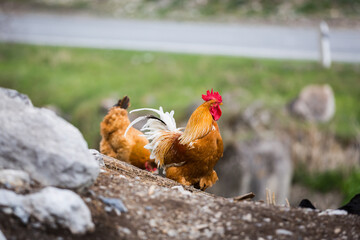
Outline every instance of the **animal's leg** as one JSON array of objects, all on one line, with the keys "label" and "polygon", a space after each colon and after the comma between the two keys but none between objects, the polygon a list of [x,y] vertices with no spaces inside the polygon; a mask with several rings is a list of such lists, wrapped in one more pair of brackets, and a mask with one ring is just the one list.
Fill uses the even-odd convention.
[{"label": "animal's leg", "polygon": [[206,176],[201,178],[200,181],[199,186],[200,184],[200,189],[203,190],[207,189],[207,188],[212,186],[218,179],[218,177],[215,171],[213,170],[210,174]]}]

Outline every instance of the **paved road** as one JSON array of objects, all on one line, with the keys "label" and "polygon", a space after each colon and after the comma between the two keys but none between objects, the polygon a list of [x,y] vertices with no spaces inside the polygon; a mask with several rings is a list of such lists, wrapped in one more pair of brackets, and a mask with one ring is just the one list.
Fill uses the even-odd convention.
[{"label": "paved road", "polygon": [[[190,23],[129,20],[80,16],[73,16],[38,14],[28,14],[6,15],[3,12],[0,16],[0,41],[53,45],[120,49],[147,50],[189,53],[240,56],[285,59],[318,59],[318,36],[317,25],[313,28],[230,24]],[[331,53],[334,61],[360,62],[360,31],[352,30],[342,30],[330,29]]]}]

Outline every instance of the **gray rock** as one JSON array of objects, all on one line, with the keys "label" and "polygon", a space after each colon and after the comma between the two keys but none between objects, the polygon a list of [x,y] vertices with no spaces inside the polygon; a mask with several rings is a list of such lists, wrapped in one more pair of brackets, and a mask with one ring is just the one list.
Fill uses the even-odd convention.
[{"label": "gray rock", "polygon": [[116,198],[107,198],[102,196],[98,197],[107,205],[112,208],[115,209],[116,209],[121,212],[125,212],[129,211],[127,209],[121,200]]},{"label": "gray rock", "polygon": [[95,149],[89,149],[89,152],[92,154],[94,158],[98,163],[100,167],[105,167],[105,165],[102,154],[98,153],[100,152]]},{"label": "gray rock", "polygon": [[219,178],[219,182],[209,189],[209,192],[226,197],[234,197],[245,193],[252,192],[255,194],[255,199],[260,200],[266,200],[266,188],[274,192],[276,197],[276,203],[285,203],[285,199],[288,198],[292,175],[292,163],[289,151],[287,146],[281,142],[276,140],[258,140],[256,141],[244,142],[228,146],[224,152],[224,157],[214,166]]},{"label": "gray rock", "polygon": [[15,101],[19,103],[22,103],[27,106],[33,106],[32,102],[31,101],[28,97],[27,95],[20,93],[17,91],[12,89],[2,88],[0,86],[0,95],[5,95]]},{"label": "gray rock", "polygon": [[329,85],[325,84],[326,85],[309,85],[302,89],[298,97],[289,104],[288,108],[291,113],[297,116],[299,116],[309,121],[326,122],[330,120],[334,116],[335,112],[335,99],[334,94],[332,89]]},{"label": "gray rock", "polygon": [[79,130],[49,110],[32,107],[20,93],[14,93],[14,90],[1,89],[0,94],[0,168],[15,169],[23,170],[29,173],[30,177],[45,185],[59,186],[59,187],[79,189],[91,185],[98,175],[99,169],[98,165],[89,152],[85,141]]},{"label": "gray rock", "polygon": [[15,189],[25,189],[29,188],[31,180],[28,173],[25,172],[20,170],[4,169],[5,170],[0,170],[0,184],[4,185],[8,188]]},{"label": "gray rock", "polygon": [[0,240],[6,240],[6,238],[0,229]]},{"label": "gray rock", "polygon": [[286,235],[291,236],[294,234],[292,232],[285,229],[277,229],[276,232],[277,235]]},{"label": "gray rock", "polygon": [[55,188],[53,187],[47,187],[40,191],[40,192],[27,195],[19,195],[11,191],[3,189],[0,189],[0,205],[3,207],[9,207],[13,209],[13,214],[20,218],[26,225],[30,216],[35,218],[40,222],[54,227],[61,226],[70,230],[74,234],[82,234],[94,229],[94,225],[91,218],[91,214],[87,206],[77,194],[69,190]]}]

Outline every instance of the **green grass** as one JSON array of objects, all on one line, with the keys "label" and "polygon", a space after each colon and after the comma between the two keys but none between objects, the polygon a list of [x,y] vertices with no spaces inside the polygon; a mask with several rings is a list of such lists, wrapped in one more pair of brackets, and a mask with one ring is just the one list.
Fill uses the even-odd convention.
[{"label": "green grass", "polygon": [[328,83],[333,87],[336,97],[336,116],[330,123],[321,126],[327,130],[334,130],[337,135],[345,140],[352,139],[358,134],[360,114],[360,85],[359,81],[360,71],[360,65],[340,64],[334,64],[330,70],[324,69],[316,62],[294,61],[280,61],[231,57],[186,55],[165,53],[110,50],[100,50],[75,48],[34,46],[0,43],[0,86],[12,88],[29,95],[35,105],[40,106],[51,104],[58,106],[62,111],[71,117],[70,121],[80,129],[91,147],[97,147],[99,140],[99,124],[103,116],[99,111],[99,102],[106,97],[127,95],[131,98],[132,108],[162,106],[167,110],[175,109],[177,117],[181,117],[184,109],[195,100],[200,100],[201,95],[209,89],[213,88],[223,94],[229,91],[236,91],[241,90],[247,92],[246,101],[236,103],[242,105],[255,100],[261,100],[269,106],[282,106],[297,95],[301,88],[308,84],[317,83]]}]

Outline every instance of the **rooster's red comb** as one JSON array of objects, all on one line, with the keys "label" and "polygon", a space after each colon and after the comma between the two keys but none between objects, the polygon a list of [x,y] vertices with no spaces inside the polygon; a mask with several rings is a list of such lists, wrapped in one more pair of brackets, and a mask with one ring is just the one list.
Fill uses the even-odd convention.
[{"label": "rooster's red comb", "polygon": [[214,92],[212,88],[211,92],[208,90],[206,95],[202,95],[202,99],[205,101],[208,101],[214,99],[219,100],[217,101],[222,102],[222,98],[220,94],[218,92]]}]

